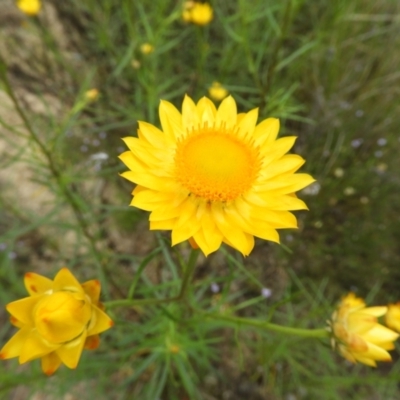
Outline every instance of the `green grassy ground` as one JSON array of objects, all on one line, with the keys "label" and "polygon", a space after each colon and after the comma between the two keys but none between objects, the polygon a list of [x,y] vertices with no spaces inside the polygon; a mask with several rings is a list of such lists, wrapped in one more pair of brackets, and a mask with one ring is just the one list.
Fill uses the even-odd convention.
[{"label": "green grassy ground", "polygon": [[[323,327],[339,297],[351,290],[379,305],[400,300],[400,205],[399,174],[400,120],[399,116],[400,4],[392,0],[315,1],[287,0],[280,2],[260,0],[213,1],[214,20],[204,28],[181,21],[182,3],[169,0],[140,1],[124,0],[47,1],[38,18],[27,18],[10,1],[0,4],[0,53],[9,83],[36,137],[27,129],[2,83],[0,89],[0,301],[2,305],[24,296],[22,274],[31,270],[52,277],[61,266],[68,266],[81,281],[96,277],[101,280],[103,301],[125,298],[135,282],[135,298],[167,297],[178,294],[183,260],[190,250],[186,244],[170,249],[169,234],[148,232],[147,213],[128,207],[133,186],[118,176],[124,169],[117,157],[125,149],[121,138],[136,133],[138,119],[158,125],[158,100],[165,99],[180,107],[185,92],[196,100],[205,95],[213,81],[220,81],[235,98],[241,112],[259,106],[260,120],[270,116],[281,118],[281,136],[299,136],[294,151],[308,160],[302,170],[315,176],[318,183],[300,193],[311,211],[297,213],[300,229],[281,232],[283,247],[258,240],[254,252],[246,259],[227,249],[199,260],[189,294],[191,302],[204,309],[236,311],[237,315],[306,328]],[[15,359],[0,363],[0,398],[76,398],[165,400],[206,399],[324,399],[399,399],[398,352],[393,352],[393,363],[381,365],[376,369],[350,364],[331,351],[328,341],[296,338],[201,318],[182,302],[109,310],[117,326],[104,334],[100,350],[84,353],[76,371],[61,368],[52,379],[43,376],[36,361],[20,367]],[[4,308],[0,312],[1,346],[13,332]],[[85,102],[84,93],[94,87],[101,93],[97,101]],[[151,54],[142,54],[139,47],[145,42],[155,46]],[[263,288],[272,289],[271,298],[260,296]]]}]

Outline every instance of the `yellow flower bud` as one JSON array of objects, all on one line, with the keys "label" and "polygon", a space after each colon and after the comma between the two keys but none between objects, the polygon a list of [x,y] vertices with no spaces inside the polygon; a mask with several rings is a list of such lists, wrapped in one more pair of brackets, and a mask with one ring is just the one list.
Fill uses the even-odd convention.
[{"label": "yellow flower bud", "polygon": [[213,100],[220,101],[227,97],[229,93],[227,89],[218,82],[214,81],[216,82],[211,83],[213,84],[209,87],[208,91],[210,96]]},{"label": "yellow flower bud", "polygon": [[63,343],[72,340],[78,336],[83,332],[91,318],[91,306],[85,294],[79,293],[68,292],[56,292],[45,297],[37,304],[34,317],[35,325],[38,331],[43,338],[53,343]]}]

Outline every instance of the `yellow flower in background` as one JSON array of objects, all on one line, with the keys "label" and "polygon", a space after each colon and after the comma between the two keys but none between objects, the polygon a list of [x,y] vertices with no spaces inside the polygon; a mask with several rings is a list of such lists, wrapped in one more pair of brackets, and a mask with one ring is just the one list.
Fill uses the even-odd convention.
[{"label": "yellow flower in background", "polygon": [[38,14],[41,8],[41,1],[39,0],[17,0],[17,7],[24,13],[30,16],[34,16]]},{"label": "yellow flower in background", "polygon": [[387,350],[395,349],[393,343],[399,336],[396,332],[378,323],[377,318],[386,314],[387,310],[387,306],[369,307],[367,308],[365,302],[361,299],[356,297],[353,293],[350,293],[344,297],[333,314],[331,322],[332,340],[333,346],[338,349],[341,355],[348,360],[354,363],[359,362],[375,367],[377,361],[391,361],[391,357]]},{"label": "yellow flower in background", "polygon": [[220,84],[220,83],[215,81],[215,82],[211,83],[213,84],[209,87],[208,91],[210,96],[213,100],[220,101],[227,97],[229,93],[227,89]]},{"label": "yellow flower in background", "polygon": [[395,304],[389,304],[388,306],[388,310],[385,316],[385,322],[388,327],[398,332],[400,332],[400,302],[399,302]]},{"label": "yellow flower in background", "polygon": [[98,89],[94,88],[85,92],[85,96],[86,100],[90,101],[92,102],[97,100],[100,94]]},{"label": "yellow flower in background", "polygon": [[288,210],[307,209],[306,204],[293,193],[315,181],[309,174],[294,174],[305,162],[299,155],[285,155],[295,142],[295,136],[278,139],[279,119],[268,118],[257,125],[258,109],[254,109],[247,113],[237,113],[235,100],[230,96],[223,100],[217,110],[212,101],[204,97],[196,104],[186,95],[180,112],[169,102],[161,101],[159,112],[162,130],[146,122],[139,121],[138,137],[128,137],[124,139],[129,149],[119,157],[131,171],[123,172],[123,177],[137,184],[131,205],[150,212],[150,230],[172,230],[172,246],[187,240],[194,241],[206,255],[216,251],[224,242],[248,256],[254,245],[254,236],[279,243],[279,236],[276,229],[297,227],[296,217]]},{"label": "yellow flower in background", "polygon": [[148,43],[145,43],[140,46],[140,51],[144,54],[146,55],[152,53],[154,50],[154,46]]},{"label": "yellow flower in background", "polygon": [[21,364],[40,357],[43,372],[48,375],[53,374],[63,362],[69,368],[76,369],[83,349],[96,349],[100,343],[99,334],[113,326],[113,322],[102,310],[99,301],[101,287],[99,281],[93,280],[80,284],[67,268],[63,268],[58,272],[53,281],[43,276],[33,273],[27,273],[24,280],[25,286],[30,296],[10,303],[5,307],[11,315],[11,323],[20,329],[5,345],[0,351],[0,359],[7,359],[18,357]]},{"label": "yellow flower in background", "polygon": [[190,1],[184,2],[184,9],[182,14],[182,18],[187,22],[202,26],[209,24],[213,18],[213,10],[210,4],[206,3],[201,3]]}]

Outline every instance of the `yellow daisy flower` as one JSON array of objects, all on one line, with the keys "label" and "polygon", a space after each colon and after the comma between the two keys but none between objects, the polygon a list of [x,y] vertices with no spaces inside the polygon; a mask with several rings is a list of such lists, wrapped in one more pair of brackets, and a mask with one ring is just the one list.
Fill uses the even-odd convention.
[{"label": "yellow daisy flower", "polygon": [[67,268],[63,268],[58,273],[53,281],[43,276],[33,273],[27,273],[24,280],[25,286],[30,296],[10,303],[5,307],[11,315],[11,323],[20,329],[5,345],[0,351],[0,359],[7,359],[18,357],[21,364],[40,357],[43,372],[48,375],[53,374],[63,362],[68,367],[73,369],[77,367],[83,348],[94,349],[98,347],[100,340],[98,334],[113,326],[113,321],[105,314],[99,301],[100,291],[100,283],[96,279],[80,284]]},{"label": "yellow daisy flower", "polygon": [[354,363],[359,362],[375,367],[377,361],[391,361],[391,357],[387,350],[395,349],[393,343],[399,336],[396,332],[378,323],[377,318],[385,315],[387,311],[387,307],[383,306],[367,308],[365,302],[361,299],[356,297],[353,293],[350,293],[344,297],[333,314],[330,322],[332,334],[332,344],[334,348],[337,348],[341,355],[348,360]]},{"label": "yellow daisy flower", "polygon": [[119,156],[130,170],[121,175],[138,185],[134,190],[131,205],[150,212],[150,230],[172,230],[172,246],[192,238],[206,255],[217,250],[224,242],[248,256],[254,245],[254,236],[279,243],[279,236],[276,229],[297,227],[296,217],[288,210],[307,209],[305,203],[293,194],[314,181],[309,174],[294,174],[305,162],[299,155],[285,155],[295,142],[295,136],[276,139],[280,122],[274,118],[268,118],[257,125],[258,108],[238,115],[234,99],[230,96],[223,100],[217,110],[212,101],[204,96],[196,105],[190,97],[186,96],[183,102],[181,114],[170,102],[161,101],[159,113],[163,131],[144,121],[139,122],[138,138],[128,137],[124,139],[129,149]]},{"label": "yellow daisy flower", "polygon": [[18,0],[17,3],[17,7],[24,13],[30,16],[34,16],[38,14],[41,8],[41,1],[39,0]]}]

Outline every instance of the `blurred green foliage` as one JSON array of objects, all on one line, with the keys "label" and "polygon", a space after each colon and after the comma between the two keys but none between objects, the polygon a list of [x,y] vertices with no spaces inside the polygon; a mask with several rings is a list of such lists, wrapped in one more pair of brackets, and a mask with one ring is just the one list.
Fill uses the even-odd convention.
[{"label": "blurred green foliage", "polygon": [[[168,235],[149,233],[146,213],[128,207],[133,187],[117,176],[123,169],[116,156],[124,150],[121,137],[135,134],[138,119],[159,125],[157,112],[160,98],[180,106],[185,92],[196,100],[205,95],[213,81],[221,82],[235,98],[241,112],[259,106],[260,118],[271,116],[281,118],[281,135],[298,135],[295,151],[308,161],[303,169],[317,178],[318,183],[300,193],[311,210],[298,214],[300,230],[280,233],[284,247],[261,242],[246,260],[227,249],[199,262],[189,294],[190,303],[206,310],[234,310],[240,315],[305,328],[323,327],[339,297],[349,290],[383,304],[400,299],[400,198],[399,181],[400,114],[399,93],[400,3],[390,0],[317,1],[291,0],[212,1],[214,20],[205,27],[185,24],[181,19],[183,3],[170,0],[58,0],[46,1],[38,18],[21,17],[11,0],[0,15],[0,53],[8,79],[32,132],[23,123],[8,95],[4,83],[0,84],[0,300],[2,305],[25,295],[21,276],[30,270],[51,276],[65,264],[82,280],[96,276],[101,280],[104,300],[121,299],[134,292],[135,298],[164,298],[178,294],[188,245],[170,249]],[[393,363],[374,370],[361,366],[351,366],[330,351],[329,343],[289,337],[201,318],[184,303],[170,303],[159,306],[140,306],[110,310],[117,326],[104,335],[99,351],[84,354],[76,372],[63,368],[51,379],[42,376],[38,363],[18,367],[15,360],[0,363],[0,398],[12,398],[20,390],[25,399],[44,393],[57,400],[69,393],[81,399],[243,399],[399,399],[397,354]],[[12,334],[5,311],[0,311],[0,336],[4,341]],[[85,91],[95,87],[101,94],[96,102],[85,101]],[[139,47],[146,42],[154,46],[154,53],[142,54]],[[262,288],[270,288],[273,295],[267,299],[260,295]]]}]

